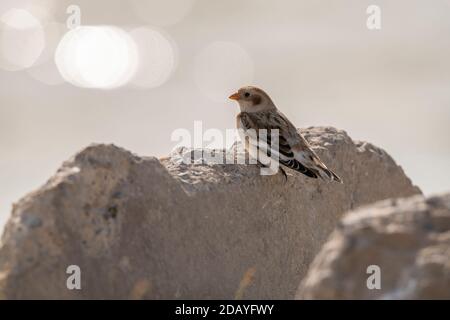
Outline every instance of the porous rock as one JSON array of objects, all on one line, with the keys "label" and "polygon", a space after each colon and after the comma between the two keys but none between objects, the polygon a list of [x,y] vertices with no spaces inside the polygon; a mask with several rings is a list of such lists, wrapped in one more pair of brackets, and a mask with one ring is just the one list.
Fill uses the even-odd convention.
[{"label": "porous rock", "polygon": [[450,194],[426,198],[420,195],[409,198],[386,200],[354,211],[345,216],[315,259],[297,294],[298,299],[450,299]]},{"label": "porous rock", "polygon": [[[26,196],[15,205],[2,237],[0,252],[0,297],[11,299],[35,298],[152,299],[228,299],[232,298],[263,299],[292,299],[310,263],[344,212],[361,205],[388,198],[413,195],[420,192],[387,153],[369,143],[352,141],[344,131],[327,127],[307,128],[302,132],[325,163],[343,178],[344,184],[311,179],[293,171],[286,182],[281,173],[271,176],[263,176],[256,165],[201,163],[185,164],[181,159],[196,150],[180,148],[166,158],[140,157],[113,145],[90,145],[66,162],[44,186]],[[81,269],[81,290],[67,288],[71,264]]]}]

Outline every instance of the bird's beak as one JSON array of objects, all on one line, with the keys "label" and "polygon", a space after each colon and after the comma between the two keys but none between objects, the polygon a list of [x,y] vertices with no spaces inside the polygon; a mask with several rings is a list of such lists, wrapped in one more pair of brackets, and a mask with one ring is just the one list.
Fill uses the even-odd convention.
[{"label": "bird's beak", "polygon": [[238,101],[239,99],[239,94],[237,93],[235,93],[231,95],[230,94],[229,99],[230,99]]}]

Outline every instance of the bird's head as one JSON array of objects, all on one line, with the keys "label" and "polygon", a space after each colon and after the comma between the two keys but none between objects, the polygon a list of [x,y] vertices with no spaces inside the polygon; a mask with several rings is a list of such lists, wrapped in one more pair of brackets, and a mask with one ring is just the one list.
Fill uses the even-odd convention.
[{"label": "bird's head", "polygon": [[232,94],[229,98],[238,102],[240,107],[241,111],[246,112],[255,112],[271,110],[276,108],[274,104],[268,94],[261,89],[251,86],[247,86],[239,89],[236,93]]}]

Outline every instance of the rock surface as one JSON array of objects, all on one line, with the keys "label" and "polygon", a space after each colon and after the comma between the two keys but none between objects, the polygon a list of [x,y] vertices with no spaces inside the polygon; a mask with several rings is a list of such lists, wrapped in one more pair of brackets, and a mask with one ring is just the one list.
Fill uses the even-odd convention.
[{"label": "rock surface", "polygon": [[[298,299],[450,299],[450,194],[446,195],[427,198],[420,196],[395,200],[386,200],[368,207],[358,209],[344,217],[338,227],[315,259],[297,294]],[[379,267],[378,271],[367,269],[371,264]],[[377,273],[379,277],[379,287],[375,287]],[[367,281],[372,289],[368,290]]]},{"label": "rock surface", "polygon": [[[419,194],[420,190],[413,186],[400,167],[382,150],[368,143],[352,141],[345,132],[326,127],[306,128],[302,132],[325,163],[343,178],[344,184],[314,180],[293,172],[286,183],[282,174],[271,176],[259,176],[259,168],[252,165],[186,164],[179,161],[187,149],[181,149],[162,161],[152,157],[140,157],[113,145],[91,145],[66,162],[44,186],[20,200],[15,206],[2,238],[0,253],[0,297],[13,299],[26,298],[119,298],[172,299],[176,298],[219,299],[241,298],[256,299],[292,299],[300,282],[312,260],[335,226],[342,213],[361,205],[388,198]],[[81,270],[81,290],[67,290],[68,265],[78,265]]]}]

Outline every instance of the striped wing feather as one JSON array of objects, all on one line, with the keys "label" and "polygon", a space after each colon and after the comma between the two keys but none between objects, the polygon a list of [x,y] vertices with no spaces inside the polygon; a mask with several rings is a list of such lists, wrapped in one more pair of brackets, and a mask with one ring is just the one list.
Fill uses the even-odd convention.
[{"label": "striped wing feather", "polygon": [[[270,117],[271,113],[249,113],[241,112],[238,116],[238,126],[245,130],[254,129],[258,135],[259,141],[264,141],[263,145],[271,146],[271,130],[276,128],[279,132],[279,162],[285,166],[308,176],[312,178],[317,178],[321,176],[315,169],[308,168],[295,158],[295,154],[287,138],[288,137],[285,127],[282,122]],[[267,129],[267,136],[262,138],[259,134],[259,129]],[[263,149],[269,157],[275,151],[269,148],[268,148]],[[261,142],[255,146],[260,150]]]}]

